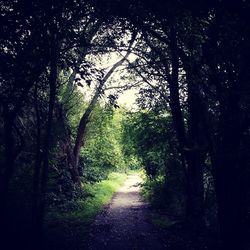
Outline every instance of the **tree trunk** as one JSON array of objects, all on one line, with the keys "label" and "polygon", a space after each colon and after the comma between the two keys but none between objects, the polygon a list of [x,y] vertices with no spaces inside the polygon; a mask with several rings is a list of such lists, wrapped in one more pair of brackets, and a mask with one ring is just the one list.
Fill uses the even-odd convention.
[{"label": "tree trunk", "polygon": [[4,147],[5,151],[4,164],[2,172],[0,178],[0,233],[0,239],[2,239],[2,243],[3,245],[7,244],[11,237],[11,232],[9,232],[8,225],[8,221],[9,215],[7,211],[8,207],[8,199],[9,187],[14,167],[14,149],[13,126],[13,120],[9,113],[5,110],[4,119]]},{"label": "tree trunk", "polygon": [[7,111],[4,116],[4,150],[5,148],[4,167],[1,175],[0,188],[1,206],[3,210],[6,205],[9,187],[10,182],[14,167],[14,144],[13,131],[13,127],[14,123],[11,114]]},{"label": "tree trunk", "polygon": [[53,118],[53,113],[55,104],[56,96],[56,92],[58,72],[57,68],[58,52],[58,48],[56,40],[56,33],[53,33],[51,44],[51,61],[50,65],[49,88],[49,105],[47,123],[46,134],[44,139],[43,152],[43,159],[41,172],[40,183],[39,200],[37,210],[36,228],[34,228],[35,232],[34,246],[36,247],[38,246],[37,242],[40,242],[40,247],[43,247],[42,241],[43,235],[43,223],[45,212],[45,206],[47,182],[48,181],[49,165],[50,154],[51,144],[51,137]]},{"label": "tree trunk", "polygon": [[240,249],[244,250],[246,246],[244,237],[246,229],[244,225],[244,220],[246,220],[244,212],[245,204],[246,190],[243,184],[243,180],[239,178],[238,167],[239,169],[238,163],[229,155],[234,155],[235,152],[224,151],[224,155],[220,155],[217,159],[217,174],[215,179],[216,187],[216,191],[218,206],[218,215],[220,231],[220,237],[222,242],[223,250],[230,249]]},{"label": "tree trunk", "polygon": [[202,108],[201,110],[202,105],[200,97],[199,88],[199,73],[195,71],[195,65],[192,67],[186,67],[186,77],[188,88],[188,109],[189,113],[188,122],[188,138],[187,147],[185,150],[185,155],[187,162],[187,189],[189,198],[187,202],[187,209],[188,221],[191,223],[195,223],[198,228],[204,226],[204,194],[203,173],[205,162],[206,152],[205,141],[201,116]]},{"label": "tree trunk", "polygon": [[204,154],[201,149],[202,145],[201,138],[200,117],[199,116],[200,111],[199,108],[199,97],[195,90],[194,84],[196,84],[191,77],[192,72],[187,72],[188,92],[188,109],[189,113],[188,122],[188,134],[186,131],[183,114],[181,108],[179,92],[179,59],[177,51],[176,52],[177,44],[176,36],[173,26],[171,32],[171,44],[172,76],[169,82],[170,98],[170,106],[173,119],[175,126],[177,138],[180,146],[180,151],[182,159],[182,164],[185,169],[186,175],[187,198],[186,203],[186,217],[188,222],[195,227],[203,226],[204,211],[203,206],[203,168],[205,159]]},{"label": "tree trunk", "polygon": [[247,191],[244,179],[246,173],[245,168],[246,163],[240,164],[240,146],[242,142],[241,119],[241,112],[237,92],[230,90],[232,91],[231,96],[223,106],[220,122],[220,132],[219,134],[220,138],[217,143],[216,158],[216,165],[214,166],[215,180],[215,186],[218,204],[218,214],[220,230],[220,237],[222,241],[223,250],[226,249],[246,249],[246,242],[244,237],[246,228],[245,225],[246,215],[244,210],[246,202],[246,193]]},{"label": "tree trunk", "polygon": [[126,61],[131,52],[131,46],[132,46],[134,42],[136,37],[134,35],[131,40],[128,51],[127,52],[123,58],[114,64],[104,77],[100,82],[99,86],[97,87],[93,97],[89,105],[81,118],[78,128],[75,142],[73,152],[72,162],[70,163],[70,167],[72,174],[73,172],[72,178],[75,183],[80,182],[80,178],[78,168],[79,158],[80,154],[80,150],[81,148],[84,144],[85,137],[87,124],[89,120],[90,115],[94,108],[107,81],[116,69],[122,65],[124,61]]},{"label": "tree trunk", "polygon": [[32,222],[33,234],[34,241],[35,243],[38,239],[39,234],[38,236],[39,220],[38,222],[39,215],[39,211],[40,191],[40,187],[41,167],[42,162],[41,143],[41,124],[39,108],[38,99],[38,90],[37,85],[36,83],[35,90],[35,100],[34,104],[36,113],[36,128],[37,132],[36,137],[36,155],[34,169],[33,178],[33,182],[32,203]]},{"label": "tree trunk", "polygon": [[[64,103],[68,101],[73,91],[74,87],[74,82],[79,69],[81,64],[83,60],[86,56],[89,50],[89,47],[80,47],[79,49],[78,62],[74,68],[67,82],[67,84],[65,92],[63,94],[63,99]],[[85,39],[84,39],[86,44],[91,44],[91,42],[94,37],[98,31],[100,27],[102,22],[101,20],[97,20],[92,26],[88,32],[86,33],[85,31]]]}]

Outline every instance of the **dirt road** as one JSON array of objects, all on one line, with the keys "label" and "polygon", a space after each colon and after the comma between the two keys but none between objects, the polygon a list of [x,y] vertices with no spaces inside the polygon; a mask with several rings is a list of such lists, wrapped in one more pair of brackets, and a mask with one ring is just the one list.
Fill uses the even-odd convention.
[{"label": "dirt road", "polygon": [[89,250],[156,250],[165,249],[162,243],[159,241],[157,233],[153,226],[152,226],[148,217],[149,213],[148,204],[143,201],[140,192],[140,187],[139,185],[142,181],[139,175],[130,175],[124,184],[114,196],[111,202],[97,217],[90,231],[88,247]]}]

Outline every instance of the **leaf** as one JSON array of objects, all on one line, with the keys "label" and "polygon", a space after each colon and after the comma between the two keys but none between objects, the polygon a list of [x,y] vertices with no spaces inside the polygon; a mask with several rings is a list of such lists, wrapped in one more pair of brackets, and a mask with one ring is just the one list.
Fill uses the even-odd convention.
[{"label": "leaf", "polygon": [[81,82],[77,82],[77,85],[81,87],[84,87],[82,83]]},{"label": "leaf", "polygon": [[88,86],[90,86],[92,81],[93,80],[88,79],[86,80],[85,80]]}]

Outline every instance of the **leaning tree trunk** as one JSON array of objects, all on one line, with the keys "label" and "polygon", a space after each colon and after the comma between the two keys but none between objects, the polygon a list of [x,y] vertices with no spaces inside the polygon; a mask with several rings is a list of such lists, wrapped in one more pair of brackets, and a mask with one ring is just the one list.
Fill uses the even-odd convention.
[{"label": "leaning tree trunk", "polygon": [[66,88],[64,93],[63,94],[63,101],[64,103],[68,101],[69,100],[74,89],[74,82],[79,69],[83,60],[86,56],[89,50],[89,47],[85,45],[87,44],[91,44],[91,42],[94,37],[98,31],[101,26],[102,22],[103,21],[98,19],[97,21],[93,23],[88,32],[84,32],[84,46],[79,48],[79,53],[77,62],[73,69],[72,73],[70,75],[69,79],[68,79]]},{"label": "leaning tree trunk", "polygon": [[79,174],[78,167],[80,152],[81,147],[84,146],[86,130],[88,122],[89,122],[89,118],[94,108],[107,81],[117,68],[121,66],[127,59],[131,52],[131,46],[132,46],[135,39],[135,37],[133,37],[130,43],[129,48],[127,52],[123,58],[114,64],[104,77],[100,82],[99,86],[97,87],[93,97],[89,105],[81,118],[77,131],[77,134],[74,146],[72,155],[71,156],[70,168],[70,172],[73,173],[72,178],[74,182],[78,183],[80,180]]}]

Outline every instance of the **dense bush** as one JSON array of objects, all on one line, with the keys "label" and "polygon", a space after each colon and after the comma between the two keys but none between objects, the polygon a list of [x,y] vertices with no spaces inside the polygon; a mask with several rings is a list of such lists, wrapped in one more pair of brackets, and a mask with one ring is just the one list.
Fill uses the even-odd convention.
[{"label": "dense bush", "polygon": [[128,114],[123,121],[124,140],[126,143],[124,146],[126,154],[131,156],[136,155],[140,160],[146,175],[143,187],[145,197],[151,201],[153,206],[160,208],[165,208],[169,214],[183,218],[185,214],[185,202],[184,179],[184,174],[179,160],[179,156],[171,118],[168,113],[146,110]]}]

